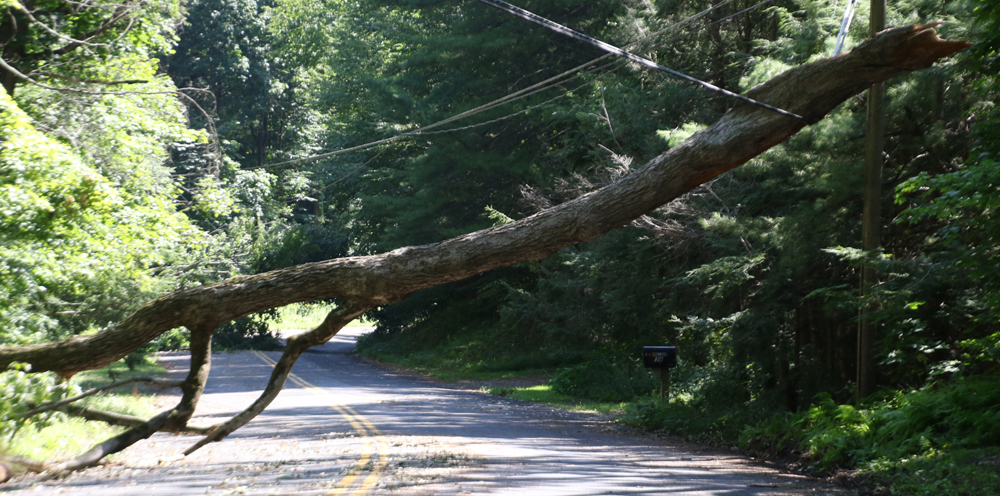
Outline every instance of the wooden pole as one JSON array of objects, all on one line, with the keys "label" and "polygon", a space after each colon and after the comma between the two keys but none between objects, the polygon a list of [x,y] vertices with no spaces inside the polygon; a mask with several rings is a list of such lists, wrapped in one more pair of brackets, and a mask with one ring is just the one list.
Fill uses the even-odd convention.
[{"label": "wooden pole", "polygon": [[[866,180],[862,232],[862,249],[867,250],[877,250],[880,245],[882,172],[883,166],[884,106],[885,84],[880,82],[872,86],[868,91],[868,115],[866,139]],[[877,277],[874,266],[866,264],[862,267],[861,282],[861,294],[864,305],[859,323],[858,340],[858,398],[863,398],[873,393],[876,385],[873,355],[876,326],[868,317],[872,309],[866,300]],[[870,36],[873,37],[885,27],[886,0],[871,0],[870,17]]]},{"label": "wooden pole", "polygon": [[662,401],[669,401],[669,393],[670,373],[670,369],[666,367],[659,369],[660,373],[661,385],[660,396]]}]

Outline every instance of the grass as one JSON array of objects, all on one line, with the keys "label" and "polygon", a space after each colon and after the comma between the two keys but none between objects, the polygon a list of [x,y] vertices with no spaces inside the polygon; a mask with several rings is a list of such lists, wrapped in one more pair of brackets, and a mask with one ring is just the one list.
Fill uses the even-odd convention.
[{"label": "grass", "polygon": [[[464,360],[443,358],[435,349],[404,355],[389,353],[367,353],[375,359],[392,363],[451,382],[466,381],[487,381],[501,379],[536,378],[547,381],[555,375],[557,369],[552,367],[537,367],[537,365],[549,362],[546,358],[487,363],[480,362],[470,363]],[[548,383],[534,386],[507,388],[503,387],[489,388],[483,391],[495,395],[549,405],[574,411],[584,411],[605,414],[622,414],[627,403],[619,402],[603,402],[575,397],[557,392]]]},{"label": "grass", "polygon": [[471,362],[458,358],[444,358],[435,350],[426,350],[405,354],[379,352],[362,349],[361,353],[380,361],[392,363],[451,382],[466,381],[483,381],[499,379],[510,379],[532,377],[547,379],[554,375],[555,369],[550,367],[514,366],[522,364],[514,364],[508,367],[504,364],[476,362]]},{"label": "grass", "polygon": [[490,394],[549,405],[574,411],[595,412],[603,414],[611,414],[620,415],[628,404],[627,402],[598,402],[577,398],[554,391],[549,384],[535,386],[511,388],[492,388],[487,390]]},{"label": "grass", "polygon": [[[60,414],[50,425],[44,427],[28,424],[9,439],[0,441],[0,450],[4,455],[40,461],[55,461],[78,455],[102,441],[123,432],[124,428],[109,425],[102,422],[88,421]],[[142,386],[131,387],[126,386],[125,390],[112,390],[101,393],[76,403],[89,408],[142,417],[152,416],[156,411],[154,395],[141,392]],[[165,371],[161,366],[147,362],[136,365],[134,370],[130,370],[121,360],[103,369],[80,372],[70,382],[85,391],[90,389],[133,377],[155,376]]]},{"label": "grass", "polygon": [[[329,312],[336,306],[328,303],[297,303],[283,307],[278,310],[278,320],[271,325],[272,328],[278,330],[291,330],[312,329],[321,324]],[[346,325],[350,327],[370,325],[359,318]]]}]

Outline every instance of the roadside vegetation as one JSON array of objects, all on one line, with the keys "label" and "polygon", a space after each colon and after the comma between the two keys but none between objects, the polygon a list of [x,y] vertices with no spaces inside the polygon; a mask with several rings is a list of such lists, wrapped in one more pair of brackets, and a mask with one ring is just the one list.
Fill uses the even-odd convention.
[{"label": "roadside vegetation", "polygon": [[[614,60],[583,66],[601,53],[473,2],[244,0],[152,0],[123,7],[113,2],[31,1],[31,16],[15,0],[3,0],[2,57],[23,76],[0,70],[0,345],[28,345],[96,333],[164,293],[274,269],[431,243],[532,215],[615,181],[720,118],[733,102],[673,79]],[[545,385],[494,390],[498,394],[619,414],[629,425],[787,460],[815,473],[851,471],[872,490],[898,494],[996,492],[998,399],[989,386],[1000,378],[1000,109],[1000,10],[994,0],[894,0],[887,5],[889,26],[944,21],[943,37],[975,41],[975,46],[928,69],[888,82],[880,251],[861,251],[865,96],[854,97],[786,142],[626,226],[548,257],[421,291],[363,316],[376,330],[359,341],[359,352],[452,380],[535,377]],[[775,0],[769,2],[524,0],[520,5],[601,40],[633,48],[661,63],[741,93],[793,66],[831,56],[843,18],[843,1]],[[143,372],[156,351],[188,348],[188,330],[175,328],[107,370],[77,375],[70,386],[14,368],[1,372],[0,449],[17,456],[56,458],[106,437],[73,422],[59,412],[20,422],[17,413],[93,381]],[[279,349],[278,331],[316,327],[336,302],[296,304],[225,323],[213,336],[214,350]],[[878,394],[859,399],[856,386],[858,312],[873,309]],[[659,383],[638,361],[642,345],[676,345],[680,351],[669,404],[651,395]],[[124,391],[100,399],[103,407],[146,415],[144,396]],[[847,50],[867,39],[867,2],[861,2],[845,41]],[[858,296],[859,272],[874,266],[879,282],[867,297]],[[472,109],[470,115],[424,134],[396,137]],[[375,141],[379,146],[302,162],[287,162]],[[536,84],[538,88],[492,108],[479,106]],[[97,33],[85,43],[66,43],[72,33]]]},{"label": "roadside vegetation", "polygon": [[[163,368],[147,360],[129,363],[123,360],[102,369],[81,372],[67,382],[58,378],[53,374],[24,374],[24,366],[16,367],[0,374],[0,449],[0,461],[7,461],[15,471],[25,471],[26,465],[38,467],[40,463],[66,458],[83,452],[102,440],[123,432],[126,428],[97,421],[89,421],[57,410],[23,418],[23,414],[33,408],[90,390],[135,377],[154,377],[164,372]],[[145,418],[157,413],[155,390],[138,385],[128,386],[99,393],[73,404],[80,407]]]}]

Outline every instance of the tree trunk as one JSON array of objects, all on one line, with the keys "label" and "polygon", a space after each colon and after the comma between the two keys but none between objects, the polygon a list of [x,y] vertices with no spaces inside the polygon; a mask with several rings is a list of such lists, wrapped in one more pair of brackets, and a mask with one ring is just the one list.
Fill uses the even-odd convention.
[{"label": "tree trunk", "polygon": [[[676,198],[704,182],[742,164],[799,131],[807,123],[740,102],[719,121],[611,185],[516,222],[479,231],[434,244],[402,248],[379,255],[343,258],[301,265],[171,293],[150,302],[124,320],[97,334],[51,343],[0,348],[0,369],[15,361],[31,363],[33,372],[54,371],[65,376],[110,364],[170,329],[183,326],[195,331],[260,311],[293,303],[335,298],[380,307],[400,300],[416,290],[458,280],[496,268],[547,257],[562,248],[599,237]],[[931,66],[933,62],[968,47],[970,43],[938,39],[932,25],[890,29],[846,54],[795,68],[749,91],[747,96],[803,116],[810,122],[817,122],[840,103],[880,81]]]},{"label": "tree trunk", "polygon": [[[868,91],[868,112],[865,161],[866,181],[864,200],[862,230],[862,248],[867,251],[877,250],[881,245],[881,214],[884,132],[884,110],[885,84],[880,82],[873,85]],[[857,360],[857,375],[858,399],[864,398],[875,392],[876,380],[874,353],[876,339],[877,324],[871,321],[870,314],[873,310],[868,298],[877,278],[875,267],[866,263],[861,270],[860,294],[864,302],[859,321]],[[885,27],[886,0],[872,0],[870,11],[870,35],[874,36]]]},{"label": "tree trunk", "polygon": [[[1,12],[0,27],[0,55],[11,65],[16,67],[25,55],[25,42],[24,38],[28,33],[28,29],[31,21],[18,9],[7,7]],[[16,86],[19,80],[15,74],[3,68],[0,68],[0,83],[9,96],[13,97]],[[37,0],[25,0],[20,3],[27,10],[33,10]]]}]

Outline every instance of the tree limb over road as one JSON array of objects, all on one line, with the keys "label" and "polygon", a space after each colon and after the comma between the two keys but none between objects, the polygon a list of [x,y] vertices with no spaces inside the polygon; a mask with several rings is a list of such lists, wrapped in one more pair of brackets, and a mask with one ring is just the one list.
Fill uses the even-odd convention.
[{"label": "tree limb over road", "polygon": [[[306,348],[328,341],[345,324],[368,309],[397,302],[417,290],[461,279],[489,270],[546,257],[562,248],[599,237],[680,196],[704,182],[742,164],[795,134],[807,124],[749,104],[739,103],[713,125],[612,184],[519,221],[463,235],[440,243],[402,248],[379,255],[335,259],[288,268],[170,293],[150,302],[124,320],[95,335],[36,345],[0,348],[0,369],[15,361],[31,363],[33,372],[53,371],[67,377],[84,370],[102,367],[119,359],[170,329],[183,326],[192,331],[192,350],[200,355],[186,382],[184,398],[177,408],[154,417],[142,432],[119,437],[130,444],[167,425],[175,429],[188,421],[204,385],[210,359],[204,355],[214,329],[223,323],[261,311],[294,303],[336,298],[341,304],[318,329],[290,339],[262,397],[249,408],[189,450],[222,438],[260,413],[280,390],[294,361]],[[803,116],[810,124],[819,121],[839,104],[876,83],[926,67],[971,45],[967,42],[941,40],[933,29],[937,24],[889,29],[846,54],[794,68],[746,92],[751,98]],[[60,466],[67,471],[95,461],[92,456],[77,463],[68,462]]]}]

